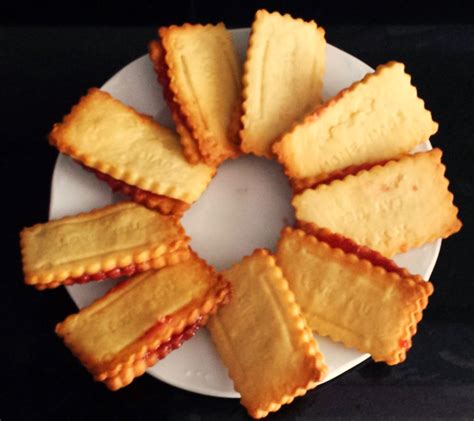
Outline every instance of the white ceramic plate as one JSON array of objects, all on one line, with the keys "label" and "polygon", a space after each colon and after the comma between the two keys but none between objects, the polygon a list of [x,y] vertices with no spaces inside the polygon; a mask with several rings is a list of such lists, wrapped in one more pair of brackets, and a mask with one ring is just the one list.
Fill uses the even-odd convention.
[{"label": "white ceramic plate", "polygon": [[[259,247],[274,249],[281,229],[284,224],[293,222],[293,211],[290,204],[291,192],[281,168],[277,163],[251,156],[246,156],[234,161],[225,162],[219,169],[218,173],[198,202],[184,216],[182,222],[192,239],[192,247],[211,264],[220,269],[226,268]],[[197,335],[150,369],[148,373],[165,382],[183,389],[212,396],[235,398],[239,397],[220,360],[206,330],[202,328]],[[123,198],[112,193],[108,186],[65,156],[59,155],[53,177],[51,193],[50,218],[54,219],[103,206]],[[103,85],[102,89],[141,112],[154,116],[160,123],[172,127],[172,121],[154,72],[147,56],[143,56],[126,66]],[[326,71],[324,83],[324,98],[331,97],[372,70],[369,66],[348,54],[328,44]],[[316,337],[330,367],[326,382],[343,373],[369,357],[321,337]],[[441,241],[433,243],[399,256],[395,259],[397,263],[428,279],[432,271],[440,249]],[[98,283],[66,287],[69,293],[80,309],[105,293],[117,281],[105,281]],[[249,29],[231,30],[236,47],[243,61],[246,50]],[[423,150],[431,149],[431,145],[427,142],[418,149]],[[256,323],[255,329],[263,328]]]}]

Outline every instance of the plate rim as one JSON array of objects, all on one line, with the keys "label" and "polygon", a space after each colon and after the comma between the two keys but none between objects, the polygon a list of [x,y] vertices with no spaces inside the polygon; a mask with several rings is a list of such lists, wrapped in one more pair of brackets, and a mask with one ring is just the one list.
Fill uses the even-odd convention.
[{"label": "plate rim", "polygon": [[[151,372],[149,368],[146,373],[159,380],[174,387],[190,392],[202,395],[223,398],[240,398],[240,394],[234,390],[231,392],[217,392],[207,386],[198,385],[199,387],[194,385],[163,378],[157,374]],[[50,185],[50,200],[48,214],[48,220],[51,220],[51,215],[56,205],[58,194],[53,192],[57,183],[55,181],[59,176],[60,161],[65,158],[61,153],[58,153],[55,163]],[[330,382],[341,375],[351,370],[355,369],[370,358],[370,354],[363,354],[349,362],[350,367],[341,369],[344,365],[333,371],[328,377],[318,384],[319,385]],[[424,278],[427,282],[431,276],[438,259],[442,243],[442,239],[438,239],[433,243],[435,246],[433,257],[429,265],[425,271],[426,275]],[[113,83],[113,79],[121,72],[148,56],[148,54],[143,54],[125,65],[116,72],[101,85],[100,89],[107,89],[109,84]],[[337,51],[337,53],[370,69],[373,73],[374,69],[357,57],[329,43],[326,43],[326,48],[331,48]],[[231,33],[245,35],[250,31],[251,27],[228,29]],[[66,287],[67,294],[77,308],[79,308],[74,299],[68,287]],[[428,140],[423,144],[426,144],[427,150],[432,150],[432,143]]]}]

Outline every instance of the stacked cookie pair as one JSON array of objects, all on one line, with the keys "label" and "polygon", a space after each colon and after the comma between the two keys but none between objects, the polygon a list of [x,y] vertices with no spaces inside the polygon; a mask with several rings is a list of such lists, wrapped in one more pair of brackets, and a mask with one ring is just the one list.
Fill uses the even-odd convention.
[{"label": "stacked cookie pair", "polygon": [[25,281],[39,289],[97,281],[125,276],[129,277],[110,290],[107,294],[76,314],[70,316],[56,327],[56,332],[63,338],[65,343],[93,375],[96,380],[103,381],[110,389],[115,390],[127,385],[147,368],[189,339],[228,298],[229,284],[189,248],[189,241],[177,217],[163,215],[132,202],[122,202],[104,208],[27,228],[22,231],[21,240]]},{"label": "stacked cookie pair", "polygon": [[213,339],[245,406],[252,417],[260,418],[303,395],[325,377],[328,368],[313,336],[313,332],[365,353],[370,353],[374,360],[393,365],[404,361],[418,323],[433,291],[431,283],[409,273],[378,253],[326,229],[308,231],[286,227],[282,231],[274,256],[264,250],[257,250],[250,256],[222,273],[232,286],[232,300],[211,319],[208,325]]},{"label": "stacked cookie pair", "polygon": [[[207,323],[217,348],[250,415],[259,419],[303,394],[323,379],[328,369],[312,333],[317,333],[372,355],[374,360],[394,364],[403,361],[434,286],[396,265],[389,257],[439,238],[445,238],[461,228],[438,150],[411,155],[407,153],[438,130],[400,63],[389,62],[325,103],[321,102],[326,48],[323,30],[314,23],[259,10],[253,24],[242,74],[233,42],[223,24],[174,26],[159,29],[160,40],[150,42],[149,55],[174,120],[177,134],[94,87],[50,133],[50,142],[105,182],[134,200],[25,229],[21,234],[25,282],[41,289],[124,276],[128,277],[100,299],[58,325],[56,331],[97,380],[114,390],[126,385]],[[261,249],[219,274],[189,249],[189,241],[178,219],[201,196],[222,162],[244,153],[278,159],[292,183],[298,227],[284,227],[275,254]]]}]

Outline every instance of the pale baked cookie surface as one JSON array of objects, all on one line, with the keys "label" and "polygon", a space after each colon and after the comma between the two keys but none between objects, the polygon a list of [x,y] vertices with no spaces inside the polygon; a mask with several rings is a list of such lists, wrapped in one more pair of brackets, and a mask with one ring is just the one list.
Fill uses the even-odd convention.
[{"label": "pale baked cookie surface", "polygon": [[187,162],[182,152],[178,137],[173,131],[161,126],[150,117],[142,115],[114,98],[107,93],[96,89],[91,89],[64,119],[62,123],[56,124],[50,134],[50,141],[62,152],[79,161],[86,166],[131,185],[152,193],[179,200],[189,204],[197,200],[206,188],[215,172],[214,168],[201,164],[193,165]]},{"label": "pale baked cookie surface", "polygon": [[316,25],[314,21],[308,22],[285,15],[259,10],[256,14],[252,27],[244,70],[243,81],[243,105],[242,128],[240,133],[242,150],[247,153],[253,153],[260,156],[272,157],[271,145],[275,140],[321,103],[323,78],[325,65],[325,46],[324,30]]},{"label": "pale baked cookie surface", "polygon": [[375,361],[383,361],[390,365],[397,364],[405,360],[407,351],[411,346],[417,323],[421,320],[423,310],[427,305],[429,296],[433,290],[433,286],[419,277],[411,275],[406,271],[396,267],[393,262],[385,262],[374,252],[359,252],[355,242],[348,251],[344,243],[348,241],[340,236],[320,231],[310,235],[301,230],[287,228],[282,231],[276,254],[277,263],[281,268],[309,325],[314,332],[340,342],[359,351],[370,353]]},{"label": "pale baked cookie surface", "polygon": [[196,324],[203,325],[207,321],[207,317],[218,305],[224,301],[229,291],[228,283],[222,280],[214,271],[201,260],[194,256],[185,261],[156,271],[150,271],[133,277],[119,284],[104,296],[57,325],[56,332],[63,338],[65,343],[97,379],[104,382],[112,389],[117,389],[130,383],[134,377],[142,374],[146,368],[156,362],[157,356],[153,354],[177,334],[181,334],[185,329]]},{"label": "pale baked cookie surface", "polygon": [[292,203],[296,210],[296,217],[299,221],[312,223],[348,237],[389,257],[432,241],[438,238],[445,238],[458,231],[462,225],[457,216],[458,209],[453,205],[453,196],[448,189],[449,181],[444,177],[445,168],[441,161],[442,152],[438,149],[407,156],[397,161],[391,161],[384,165],[375,167],[327,184],[320,185],[314,189],[308,189],[294,197]]},{"label": "pale baked cookie surface", "polygon": [[235,388],[242,396],[241,402],[252,417],[259,418],[279,409],[282,404],[289,403],[297,396],[304,395],[308,389],[315,387],[317,381],[322,379],[327,370],[315,341],[307,325],[280,269],[276,266],[274,257],[262,250],[256,250],[252,256],[246,258],[221,274],[232,284],[232,298],[229,304],[221,309],[209,322],[209,328],[213,339],[234,383]]},{"label": "pale baked cookie surface", "polygon": [[26,228],[21,232],[21,241],[25,282],[41,288],[48,288],[70,283],[85,275],[93,276],[99,272],[107,272],[135,265],[135,269],[148,267],[155,269],[166,264],[174,256],[177,262],[189,256],[188,244],[189,240],[177,218],[163,215],[131,202],[122,202],[107,207]]},{"label": "pale baked cookie surface", "polygon": [[168,67],[165,58],[165,52],[161,42],[157,40],[152,40],[148,45],[150,59],[152,63],[159,82],[162,86],[163,96],[167,103],[171,113],[172,118],[175,124],[177,133],[178,133],[183,150],[183,154],[190,163],[195,164],[203,160],[197,142],[193,137],[191,130],[188,126],[186,118],[181,109],[170,87],[170,79]]},{"label": "pale baked cookie surface", "polygon": [[377,68],[375,73],[368,74],[362,81],[353,84],[320,107],[284,135],[281,140],[274,145],[273,149],[279,160],[284,166],[288,177],[295,179],[307,179],[307,186],[335,171],[351,166],[382,161],[398,156],[409,151],[417,145],[429,139],[437,130],[438,124],[433,121],[430,112],[425,109],[424,103],[417,95],[416,89],[410,82],[410,76],[405,72],[403,63],[391,62]]},{"label": "pale baked cookie surface", "polygon": [[[241,69],[231,37],[223,23],[215,25],[190,25],[163,27],[159,30],[164,57],[163,57],[169,85],[163,89],[169,89],[179,114],[174,117],[179,119],[178,132],[184,136],[186,152],[196,155],[197,149],[202,160],[209,165],[219,165],[224,159],[238,156],[238,149],[231,128],[236,124],[232,121],[238,117],[235,111],[240,105],[240,91]],[[150,53],[151,59],[159,60],[159,47],[152,43]]]}]

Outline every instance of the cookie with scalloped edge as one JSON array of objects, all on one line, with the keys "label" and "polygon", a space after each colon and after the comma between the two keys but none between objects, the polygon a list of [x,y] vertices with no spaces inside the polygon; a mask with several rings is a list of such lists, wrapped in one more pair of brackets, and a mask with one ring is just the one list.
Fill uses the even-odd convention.
[{"label": "cookie with scalloped edge", "polygon": [[25,283],[41,289],[118,277],[146,270],[157,269],[172,262],[176,263],[189,257],[189,239],[177,218],[173,216],[165,216],[132,202],[123,202],[102,208],[23,229],[21,233],[21,247],[25,277]]},{"label": "cookie with scalloped edge", "polygon": [[238,157],[239,150],[232,137],[229,128],[234,126],[236,104],[240,103],[240,64],[230,34],[223,23],[215,25],[186,24],[179,26],[161,27],[159,30],[160,42],[156,41],[149,44],[150,57],[163,88],[165,98],[172,110],[172,114],[182,139],[185,155],[191,163],[201,161],[209,165],[216,166],[228,158]]},{"label": "cookie with scalloped edge", "polygon": [[253,418],[261,418],[277,410],[284,404],[292,402],[295,397],[304,395],[308,389],[314,388],[327,372],[327,368],[313,336],[300,312],[298,304],[273,256],[266,251],[259,249],[221,274],[232,284],[232,301],[209,320],[208,328],[219,353],[228,369],[235,388],[241,395],[241,402]]},{"label": "cookie with scalloped edge", "polygon": [[445,168],[441,161],[442,152],[438,148],[427,152],[422,152],[364,170],[328,184],[321,184],[313,189],[308,189],[294,196],[292,203],[296,211],[296,220],[304,222],[308,222],[341,234],[375,250],[388,257],[415,248],[439,238],[446,238],[460,230],[462,225],[457,216],[458,210],[453,203],[453,195],[448,189],[449,182],[444,176]]},{"label": "cookie with scalloped edge", "polygon": [[411,83],[411,79],[402,63],[390,62],[377,67],[376,71],[367,75],[360,81],[343,90],[296,125],[277,142],[273,146],[273,150],[288,176],[307,187],[319,180],[323,180],[333,173],[351,166],[377,162],[395,158],[406,153],[436,133],[439,125],[432,120],[431,113],[425,109],[424,102],[417,95],[417,90]]},{"label": "cookie with scalloped edge", "polygon": [[384,165],[391,160],[385,160],[372,163],[366,163],[358,165],[355,165],[339,170],[333,172],[329,175],[325,175],[322,177],[318,176],[314,177],[299,179],[294,178],[289,180],[295,194],[300,193],[305,190],[309,188],[316,188],[320,184],[328,184],[335,180],[342,179],[350,175],[354,175],[363,170],[368,170],[378,165]]},{"label": "cookie with scalloped edge", "polygon": [[106,295],[67,318],[56,326],[56,333],[63,338],[65,344],[80,360],[85,367],[91,372],[96,380],[104,382],[111,390],[116,390],[129,384],[149,367],[192,336],[198,328],[206,323],[209,316],[215,312],[218,306],[226,303],[229,297],[230,289],[229,284],[202,260],[193,254],[190,259],[155,271],[151,271],[129,278],[110,290]]},{"label": "cookie with scalloped edge", "polygon": [[165,52],[160,41],[154,40],[149,43],[149,55],[158,79],[163,91],[163,96],[167,103],[171,113],[172,118],[175,124],[177,133],[179,134],[183,152],[188,162],[195,164],[201,161],[202,157],[197,143],[189,129],[186,120],[186,116],[182,113],[179,105],[175,98],[173,93],[170,88],[170,79],[168,75],[168,68],[165,59]]},{"label": "cookie with scalloped edge", "polygon": [[181,213],[201,196],[215,173],[215,168],[202,164],[193,165],[186,161],[180,146],[178,136],[172,131],[160,125],[150,117],[140,114],[130,107],[113,98],[111,95],[96,88],[92,88],[60,123],[55,125],[49,136],[50,143],[106,180],[113,188],[130,195],[132,199],[164,212]]},{"label": "cookie with scalloped edge", "polygon": [[406,359],[406,353],[412,344],[412,336],[416,333],[417,323],[422,319],[422,310],[428,305],[428,297],[433,293],[433,286],[417,275],[412,275],[405,269],[400,268],[391,260],[338,234],[334,234],[325,229],[313,229],[310,234],[301,230],[288,228],[283,229],[277,248],[276,257],[277,263],[281,268],[311,329],[316,333],[330,338],[365,353],[370,353],[375,361],[383,361],[390,365],[398,364]]},{"label": "cookie with scalloped edge", "polygon": [[321,103],[323,80],[325,65],[325,53],[326,43],[324,30],[313,21],[306,22],[301,19],[294,19],[289,14],[282,15],[278,12],[270,13],[265,10],[258,10],[252,26],[244,69],[243,80],[242,128],[240,132],[241,148],[244,152],[272,158],[271,147],[274,141],[291,128],[295,122],[301,119]]}]

